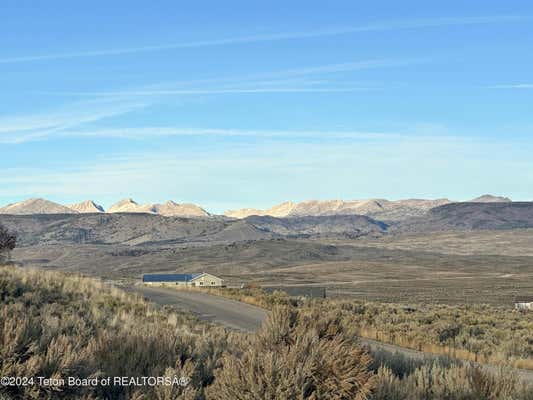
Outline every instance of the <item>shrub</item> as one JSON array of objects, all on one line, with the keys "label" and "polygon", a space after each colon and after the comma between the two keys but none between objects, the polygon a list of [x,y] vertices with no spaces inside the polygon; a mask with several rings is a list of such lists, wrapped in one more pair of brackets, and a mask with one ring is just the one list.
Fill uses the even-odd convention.
[{"label": "shrub", "polygon": [[287,307],[281,307],[273,310],[264,326],[250,342],[239,354],[226,354],[222,361],[222,368],[216,371],[214,384],[207,390],[208,398],[219,400],[310,399],[347,399],[362,400],[367,398],[373,386],[374,379],[369,369],[370,357],[345,331],[336,318],[328,316],[317,317],[313,312],[310,316]]},{"label": "shrub", "polygon": [[200,327],[193,317],[166,309],[156,309],[137,296],[128,294],[90,279],[53,272],[35,271],[3,266],[0,270],[0,296],[2,300],[0,311],[0,376],[37,376],[63,378],[70,376],[85,378],[97,376],[161,376],[172,373],[183,374],[192,380],[187,387],[123,387],[119,386],[93,387],[58,387],[24,386],[4,388],[4,394],[19,398],[59,399],[63,398],[168,399],[174,398],[202,399],[204,387],[212,382],[214,369],[219,367],[219,359],[222,351],[230,349],[229,335],[224,329]]},{"label": "shrub", "polygon": [[375,357],[375,363],[380,360],[377,372],[376,388],[372,395],[372,400],[508,400],[527,400],[533,398],[533,387],[523,382],[519,381],[515,373],[508,369],[501,368],[496,371],[488,370],[478,366],[453,362],[442,358],[413,361],[400,354],[381,351]]},{"label": "shrub", "polygon": [[8,231],[5,227],[0,224],[0,262],[4,261],[9,256],[9,252],[15,248],[16,244],[16,236]]},{"label": "shrub", "polygon": [[[0,267],[0,376],[90,377],[99,376],[185,376],[191,380],[188,386],[98,387],[81,387],[77,388],[28,386],[0,388],[0,398],[79,399],[147,399],[224,400],[303,399],[472,400],[524,400],[533,398],[533,388],[522,383],[509,369],[489,371],[446,359],[410,360],[399,354],[375,351],[373,358],[357,343],[356,336],[361,330],[358,321],[386,322],[386,330],[395,326],[402,335],[408,327],[403,309],[390,305],[362,304],[347,302],[316,301],[274,307],[263,327],[254,335],[234,332],[201,323],[191,316],[171,309],[152,306],[139,297],[80,276],[11,267]],[[437,339],[440,331],[448,340],[456,336],[457,346],[478,346],[478,351],[487,347],[480,331],[469,329],[467,320],[477,321],[496,343],[510,343],[502,322],[490,315],[485,316],[469,311],[461,323],[462,328],[458,334],[445,323],[426,326],[427,336]],[[526,351],[531,344],[526,339],[529,322],[520,319],[515,325],[513,343],[505,351]],[[431,314],[446,319],[456,313],[443,308]],[[476,339],[464,343],[464,333],[476,332]],[[410,313],[417,319],[418,309]]]}]

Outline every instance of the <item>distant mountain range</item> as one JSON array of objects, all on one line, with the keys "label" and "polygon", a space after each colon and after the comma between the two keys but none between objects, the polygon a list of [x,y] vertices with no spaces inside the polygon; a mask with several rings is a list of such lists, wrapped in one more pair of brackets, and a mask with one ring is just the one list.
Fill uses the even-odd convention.
[{"label": "distant mountain range", "polygon": [[208,212],[199,206],[192,204],[179,204],[172,201],[168,201],[163,204],[139,204],[131,199],[126,199],[114,204],[106,211],[109,213],[143,213],[156,214],[164,216],[178,216],[201,217],[206,217],[211,215]]},{"label": "distant mountain range", "polygon": [[[329,200],[325,201],[311,200],[297,203],[291,202],[285,202],[265,210],[248,208],[226,211],[224,215],[231,218],[241,219],[253,216],[264,216],[280,218],[308,217],[344,215],[361,215],[377,220],[392,222],[405,220],[426,215],[428,211],[440,206],[455,203],[447,199],[428,200],[424,199],[411,199],[394,201],[383,199],[369,199],[365,200]],[[118,213],[144,213],[164,216],[201,217],[208,217],[213,216],[200,206],[188,203],[182,204],[171,201],[161,204],[140,204],[131,199],[124,199],[114,204],[107,210],[90,199],[77,204],[63,205],[43,199],[37,198],[23,201],[0,208],[0,214],[28,215],[37,214]],[[471,203],[511,203],[510,198],[488,195],[484,195],[467,202]]]},{"label": "distant mountain range", "polygon": [[72,208],[65,206],[43,199],[30,199],[8,205],[4,207],[0,208],[0,214],[12,214],[16,215],[39,214],[74,214],[79,212]]},{"label": "distant mountain range", "polygon": [[[254,215],[261,216],[284,217],[315,216],[342,215],[362,215],[370,217],[374,219],[388,221],[398,221],[423,215],[433,208],[448,204],[456,203],[447,199],[427,200],[423,199],[412,199],[392,201],[384,199],[368,199],[366,200],[356,200],[348,201],[338,200],[318,201],[314,200],[297,203],[289,202],[282,203],[266,210],[253,209],[247,208],[243,209],[226,211],[224,215],[235,218],[245,218]],[[485,203],[500,202],[512,202],[508,198],[489,195],[484,195],[467,202]]]},{"label": "distant mountain range", "polygon": [[37,214],[66,214],[89,213],[146,213],[167,216],[206,217],[211,215],[202,208],[193,204],[179,204],[172,201],[169,201],[164,204],[139,204],[131,199],[124,199],[112,205],[107,211],[101,206],[91,200],[69,205],[63,205],[46,200],[37,198],[39,199],[30,199],[16,203],[0,208],[0,214],[28,215]]},{"label": "distant mountain range", "polygon": [[166,217],[152,213],[83,213],[75,212],[59,214],[17,215],[0,214],[0,223],[17,234],[19,246],[70,244],[148,246],[181,247],[189,244],[202,245],[211,243],[230,243],[263,240],[306,238],[334,238],[351,239],[361,237],[378,237],[389,235],[451,231],[533,229],[533,202],[465,202],[447,204],[432,209],[424,215],[388,224],[366,216],[347,215],[302,216],[285,218],[266,216],[252,216],[241,219],[213,216],[209,218],[198,218]]}]

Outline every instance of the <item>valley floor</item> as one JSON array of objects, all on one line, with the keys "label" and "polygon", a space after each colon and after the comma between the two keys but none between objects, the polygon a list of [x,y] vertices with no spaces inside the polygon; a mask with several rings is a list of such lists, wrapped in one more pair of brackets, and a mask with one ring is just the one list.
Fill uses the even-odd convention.
[{"label": "valley floor", "polygon": [[179,245],[158,244],[133,246],[117,245],[37,245],[18,248],[13,252],[13,260],[24,265],[75,271],[113,281],[138,282],[143,273],[164,272],[186,272],[205,271],[221,276],[233,287],[250,281],[263,285],[311,285],[327,287],[329,296],[393,302],[424,302],[453,304],[468,303],[484,303],[512,307],[516,295],[533,295],[533,229],[515,230],[451,232],[411,235],[391,235],[370,239],[318,239],[241,241],[227,244]]}]

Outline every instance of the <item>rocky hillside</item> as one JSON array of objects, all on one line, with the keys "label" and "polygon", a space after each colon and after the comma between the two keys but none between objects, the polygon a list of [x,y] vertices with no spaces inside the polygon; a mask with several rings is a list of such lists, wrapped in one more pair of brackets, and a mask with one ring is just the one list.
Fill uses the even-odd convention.
[{"label": "rocky hillside", "polygon": [[68,205],[69,208],[80,213],[101,213],[105,212],[104,208],[93,201],[92,200],[88,200],[83,202],[75,204]]},{"label": "rocky hillside", "polygon": [[290,201],[288,201],[272,207],[266,210],[262,210],[253,208],[245,208],[237,210],[229,210],[224,213],[224,215],[234,218],[245,218],[249,216],[262,216],[283,217],[287,217],[297,204]]},{"label": "rocky hillside", "polygon": [[334,236],[357,237],[371,235],[380,235],[388,228],[387,224],[377,221],[365,216],[353,215],[334,215],[330,216],[308,216],[284,218],[278,218],[267,216],[252,216],[245,219],[246,222],[261,230],[271,232],[278,235],[288,237],[323,236]]},{"label": "rocky hillside", "polygon": [[206,210],[194,204],[188,203],[179,204],[172,201],[168,201],[164,204],[156,204],[152,205],[151,210],[156,214],[166,216],[179,216],[202,217],[206,217],[210,215]]},{"label": "rocky hillside", "polygon": [[322,201],[314,200],[306,201],[298,203],[286,202],[266,210],[250,209],[244,209],[231,211],[226,211],[224,215],[235,218],[244,218],[252,215],[280,217],[318,216],[339,215],[363,215],[375,219],[389,221],[398,221],[407,219],[412,217],[424,215],[430,209],[451,202],[447,199],[428,200],[414,199],[391,201],[384,199],[369,199],[367,200],[355,200],[351,201],[335,200]]},{"label": "rocky hillside", "polygon": [[0,215],[0,222],[18,235],[18,245],[23,246],[42,244],[52,245],[61,244],[125,244],[130,245],[156,243],[183,243],[193,241],[206,241],[211,236],[225,229],[230,224],[222,219],[205,219],[174,217],[165,217],[157,215],[143,213],[115,214],[102,213],[98,214],[84,214],[79,213],[70,215],[62,214],[34,215]]},{"label": "rocky hillside", "polygon": [[135,212],[142,213],[149,213],[150,211],[151,205],[143,205],[139,204],[129,197],[128,199],[124,199],[117,202],[112,205],[108,208],[107,212],[112,213],[131,213]]},{"label": "rocky hillside", "polygon": [[487,203],[508,203],[512,201],[511,199],[507,197],[497,196],[486,194],[471,200],[468,202]]},{"label": "rocky hillside", "polygon": [[366,217],[358,216],[332,216],[287,218],[279,219],[272,217],[252,217],[240,220],[221,217],[201,218],[167,217],[144,213],[96,214],[78,214],[69,215],[61,214],[19,216],[15,215],[0,215],[0,224],[17,233],[19,246],[69,244],[111,244],[134,245],[142,244],[179,245],[194,243],[228,243],[241,241],[258,240],[286,237],[358,237],[364,235],[377,235],[386,230],[386,225]]},{"label": "rocky hillside", "polygon": [[164,216],[174,216],[197,217],[206,217],[210,215],[206,210],[196,205],[188,203],[186,204],[179,204],[172,201],[168,201],[163,204],[139,204],[131,199],[124,199],[112,205],[107,212],[112,213],[143,213],[156,214]]},{"label": "rocky hillside", "polygon": [[0,208],[0,214],[28,215],[35,214],[74,214],[79,212],[68,207],[43,199],[37,198],[33,198],[27,200],[5,206],[5,207]]},{"label": "rocky hillside", "polygon": [[142,213],[155,214],[164,216],[203,217],[211,216],[208,212],[202,208],[194,204],[187,203],[181,204],[171,201],[161,204],[138,204],[134,200],[130,199],[121,200],[110,207],[107,211],[101,206],[91,200],[66,206],[43,199],[37,198],[23,201],[0,208],[0,214],[28,215],[37,214],[64,214],[87,213]]}]

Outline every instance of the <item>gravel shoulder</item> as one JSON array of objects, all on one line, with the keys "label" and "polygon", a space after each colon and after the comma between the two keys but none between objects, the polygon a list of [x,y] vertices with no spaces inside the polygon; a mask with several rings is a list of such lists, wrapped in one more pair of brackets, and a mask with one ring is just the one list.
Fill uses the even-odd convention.
[{"label": "gravel shoulder", "polygon": [[267,316],[267,311],[261,308],[234,300],[195,291],[170,289],[171,288],[136,286],[133,290],[140,293],[148,300],[161,305],[169,305],[193,313],[203,320],[220,324],[229,328],[243,331],[252,332],[257,331]]}]

